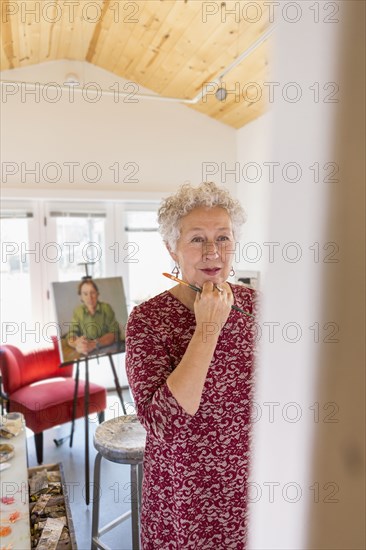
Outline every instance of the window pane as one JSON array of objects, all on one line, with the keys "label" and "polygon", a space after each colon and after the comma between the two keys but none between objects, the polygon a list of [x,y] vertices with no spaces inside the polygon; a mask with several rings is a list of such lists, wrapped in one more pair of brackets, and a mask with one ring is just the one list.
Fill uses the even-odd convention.
[{"label": "window pane", "polygon": [[32,321],[32,301],[31,284],[29,266],[29,254],[27,254],[31,247],[29,245],[28,218],[1,218],[0,223],[2,256],[0,265],[1,273],[0,295],[1,299],[1,312],[2,342],[5,344],[11,344],[16,345],[21,343],[21,334],[20,321],[25,325],[30,325]]},{"label": "window pane", "polygon": [[[132,307],[164,291],[172,286],[167,278],[163,277],[162,273],[166,271],[170,272],[173,264],[160,235],[157,228],[156,212],[143,212],[127,212],[127,229],[128,241],[131,245],[130,249],[131,253],[127,261],[129,273],[129,296]],[[134,243],[135,253],[132,254],[133,247],[132,243]]]},{"label": "window pane", "polygon": [[156,211],[127,211],[126,214],[126,231],[139,230],[158,230],[157,213]]},{"label": "window pane", "polygon": [[56,218],[56,228],[57,242],[61,248],[62,252],[60,262],[58,262],[58,280],[63,281],[76,280],[85,275],[85,267],[77,264],[96,261],[96,263],[88,266],[88,274],[96,278],[105,276],[105,218],[101,217],[73,217],[64,216]]}]

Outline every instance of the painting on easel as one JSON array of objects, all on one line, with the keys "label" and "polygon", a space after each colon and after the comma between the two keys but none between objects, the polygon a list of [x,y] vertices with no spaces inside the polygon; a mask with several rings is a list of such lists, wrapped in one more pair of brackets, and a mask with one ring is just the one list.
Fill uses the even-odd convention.
[{"label": "painting on easel", "polygon": [[62,363],[69,363],[90,356],[99,356],[124,351],[125,329],[128,316],[122,278],[118,277],[95,279],[84,277],[81,281],[59,282],[52,283],[54,301],[60,337],[59,344]]}]

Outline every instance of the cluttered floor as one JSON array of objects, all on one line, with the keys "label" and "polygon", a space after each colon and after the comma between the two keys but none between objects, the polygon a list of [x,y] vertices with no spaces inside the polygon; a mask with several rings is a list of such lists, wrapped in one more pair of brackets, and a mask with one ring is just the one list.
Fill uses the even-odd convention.
[{"label": "cluttered floor", "polygon": [[[93,495],[91,487],[91,502],[87,507],[85,497],[85,472],[84,419],[82,418],[76,421],[76,429],[72,448],[69,447],[69,440],[67,439],[59,446],[55,446],[54,439],[58,440],[68,435],[70,431],[70,424],[65,424],[44,432],[44,464],[62,463],[66,483],[78,550],[90,550],[91,546],[92,511],[93,506],[92,499]],[[100,523],[104,525],[119,515],[130,509],[131,494],[130,473],[130,466],[102,460],[101,487]],[[103,542],[113,550],[132,550],[132,540],[131,521],[130,518],[102,537]],[[109,392],[105,414],[105,421],[122,414],[121,406],[115,392]],[[89,416],[89,424],[90,480],[93,480],[94,459],[96,454],[93,444],[93,436],[98,423],[96,415]],[[33,436],[33,432],[27,429],[28,467],[37,466]],[[129,415],[134,412],[132,406],[126,408]],[[131,398],[125,393],[125,404]]]}]

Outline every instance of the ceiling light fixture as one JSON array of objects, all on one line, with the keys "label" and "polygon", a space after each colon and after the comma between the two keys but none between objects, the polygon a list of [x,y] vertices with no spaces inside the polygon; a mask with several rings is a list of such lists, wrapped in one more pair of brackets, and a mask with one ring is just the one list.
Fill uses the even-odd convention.
[{"label": "ceiling light fixture", "polygon": [[67,86],[71,87],[74,86],[80,86],[80,80],[77,74],[75,73],[68,73],[65,78],[64,85]]},{"label": "ceiling light fixture", "polygon": [[215,93],[215,96],[218,101],[225,101],[227,96],[227,91],[224,87],[220,86]]}]

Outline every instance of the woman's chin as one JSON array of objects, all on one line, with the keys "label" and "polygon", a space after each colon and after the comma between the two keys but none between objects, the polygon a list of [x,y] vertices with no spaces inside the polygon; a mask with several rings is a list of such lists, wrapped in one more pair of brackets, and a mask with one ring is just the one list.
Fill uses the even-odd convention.
[{"label": "woman's chin", "polygon": [[218,285],[223,283],[226,282],[227,278],[223,277],[222,273],[218,275],[210,276],[204,276],[203,280],[202,278],[202,284],[199,286],[204,286],[202,285],[206,282],[211,282],[214,284]]}]

